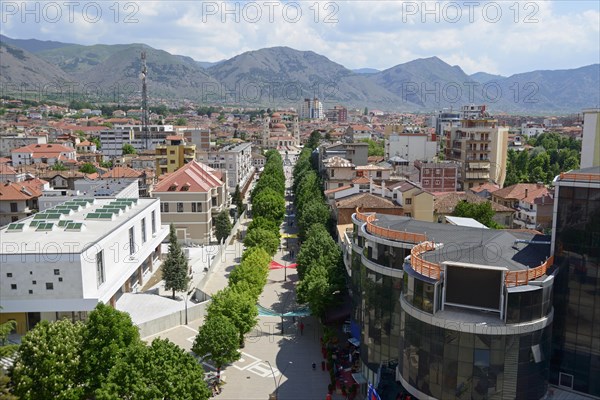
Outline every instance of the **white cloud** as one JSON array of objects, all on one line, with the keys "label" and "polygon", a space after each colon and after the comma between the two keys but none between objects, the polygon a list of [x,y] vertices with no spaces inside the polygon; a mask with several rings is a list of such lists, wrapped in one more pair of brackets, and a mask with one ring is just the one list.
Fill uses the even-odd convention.
[{"label": "white cloud", "polygon": [[[303,14],[295,24],[289,21],[295,14],[288,4],[288,16],[283,14],[285,2],[274,8],[273,22],[269,22],[269,9],[264,1],[258,1],[260,19],[247,2],[137,1],[137,8],[126,2],[102,2],[102,18],[97,23],[89,23],[82,15],[83,1],[75,13],[75,22],[68,22],[66,11],[60,21],[51,23],[42,17],[37,23],[30,15],[25,23],[21,23],[21,14],[12,15],[2,14],[0,32],[10,37],[73,42],[84,44],[102,43],[106,44],[140,42],[177,54],[186,55],[201,61],[217,61],[237,55],[245,51],[274,46],[287,46],[302,50],[313,50],[349,68],[371,67],[383,69],[417,58],[436,55],[452,64],[458,64],[468,73],[483,71],[506,75],[531,70],[576,67],[597,62],[600,51],[600,5],[596,2],[571,2],[567,4],[549,1],[494,2],[502,5],[502,14],[497,22],[492,22],[495,9],[483,2],[472,11],[473,22],[469,22],[468,10],[464,2],[425,3],[421,1],[338,1],[299,2]],[[448,4],[460,4],[462,13],[459,21],[451,22],[457,15]],[[237,8],[237,15],[223,13],[224,7]],[[538,23],[524,23],[528,16]],[[424,13],[424,7],[434,10],[433,14]],[[126,17],[139,22],[125,23]]]}]

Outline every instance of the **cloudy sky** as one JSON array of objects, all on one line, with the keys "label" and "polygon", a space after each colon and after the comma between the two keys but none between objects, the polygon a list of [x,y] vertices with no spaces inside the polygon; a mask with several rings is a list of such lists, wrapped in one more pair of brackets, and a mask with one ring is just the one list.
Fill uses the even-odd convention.
[{"label": "cloudy sky", "polygon": [[435,2],[413,1],[273,1],[120,1],[45,1],[29,2],[1,0],[0,5],[0,33],[13,38],[26,39],[32,38],[90,45],[94,44],[141,43],[176,54],[187,55],[199,61],[218,61],[244,52],[272,46],[287,46],[300,50],[312,50],[351,69],[367,67],[383,69],[419,58],[437,56],[451,65],[458,65],[469,74],[481,71],[505,75],[534,70],[574,68],[600,62],[600,1],[520,1],[514,0],[490,1],[447,1]]}]

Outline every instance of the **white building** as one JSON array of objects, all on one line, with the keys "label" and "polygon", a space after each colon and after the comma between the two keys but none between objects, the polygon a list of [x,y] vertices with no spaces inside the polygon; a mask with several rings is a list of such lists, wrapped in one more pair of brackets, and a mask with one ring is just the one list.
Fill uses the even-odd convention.
[{"label": "white building", "polygon": [[304,99],[304,101],[301,105],[300,116],[301,119],[309,119],[320,120],[325,118],[324,108],[322,102],[316,97],[312,99],[308,98]]},{"label": "white building", "polygon": [[587,109],[583,111],[584,119],[581,161],[581,169],[600,166],[600,109]]},{"label": "white building", "polygon": [[47,144],[47,135],[35,135],[37,136],[22,134],[0,134],[0,157],[11,157],[11,151],[15,149],[33,144]]},{"label": "white building", "polygon": [[398,155],[411,163],[417,160],[426,161],[431,161],[437,152],[437,142],[430,140],[429,135],[425,134],[395,134],[386,139],[384,148],[386,160]]},{"label": "white building", "polygon": [[521,134],[528,137],[535,136],[539,134],[544,133],[546,130],[542,124],[539,124],[532,122],[521,123]]},{"label": "white building", "polygon": [[104,130],[100,132],[100,139],[102,152],[107,156],[112,157],[118,157],[122,156],[122,147],[126,144],[130,144],[139,152],[143,150],[154,150],[156,145],[163,144],[167,136],[174,134],[174,130],[172,125],[148,125],[148,138],[144,137],[141,125],[115,125],[113,129]]},{"label": "white building", "polygon": [[253,165],[252,152],[252,147],[251,143],[240,143],[235,145],[227,146],[218,150],[212,151],[197,151],[196,158],[198,161],[220,171],[226,172],[226,182],[229,192],[233,193],[238,184],[241,190],[247,185],[255,170]]},{"label": "white building", "polygon": [[76,153],[75,149],[58,144],[31,144],[11,151],[12,164],[13,166],[22,165],[28,165],[36,163],[43,163],[53,165],[58,162],[67,162],[76,160]]},{"label": "white building", "polygon": [[17,332],[24,333],[41,320],[52,321],[66,316],[75,320],[85,320],[99,301],[114,305],[121,294],[135,290],[147,280],[158,263],[161,242],[168,236],[168,227],[161,225],[160,203],[158,199],[114,199],[81,199],[70,201],[8,226],[0,231],[0,261],[2,265],[0,284],[0,322],[12,319],[17,322]]}]

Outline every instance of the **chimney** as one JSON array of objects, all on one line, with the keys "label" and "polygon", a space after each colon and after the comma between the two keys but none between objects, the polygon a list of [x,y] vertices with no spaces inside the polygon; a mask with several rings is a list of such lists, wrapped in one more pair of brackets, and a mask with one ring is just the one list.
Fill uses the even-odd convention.
[{"label": "chimney", "polygon": [[371,177],[369,179],[370,186],[369,191],[370,194],[372,194],[374,190],[373,184],[373,181]]},{"label": "chimney", "polygon": [[384,198],[385,198],[385,195],[386,185],[384,180],[382,180],[381,185],[381,197]]}]

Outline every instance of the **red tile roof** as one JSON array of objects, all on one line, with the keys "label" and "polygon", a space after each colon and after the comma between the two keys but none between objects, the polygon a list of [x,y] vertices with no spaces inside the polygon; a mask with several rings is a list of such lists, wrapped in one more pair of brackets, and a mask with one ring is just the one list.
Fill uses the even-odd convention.
[{"label": "red tile roof", "polygon": [[41,196],[42,192],[41,188],[39,187],[41,182],[46,182],[41,180],[37,179],[32,181],[27,181],[16,183],[8,183],[0,185],[0,201],[20,201],[28,200],[32,198]]},{"label": "red tile roof", "polygon": [[138,178],[142,176],[142,172],[133,169],[128,167],[117,166],[102,175],[103,178]]},{"label": "red tile roof", "polygon": [[11,153],[32,153],[34,158],[43,157],[54,157],[63,152],[69,153],[76,151],[72,148],[68,147],[58,144],[31,144],[27,146],[12,150]]},{"label": "red tile roof", "polygon": [[[179,192],[183,191],[188,192],[207,192],[213,188],[221,187],[223,183],[217,175],[216,171],[206,165],[193,160],[172,173],[165,175],[155,187],[154,192],[171,192],[175,191]],[[188,190],[181,190],[184,186]],[[191,186],[185,186],[188,182]]]},{"label": "red tile roof", "polygon": [[547,196],[550,192],[544,185],[540,185],[533,183],[519,183],[493,192],[493,196],[496,197],[508,200],[522,200],[531,203],[538,197]]}]

